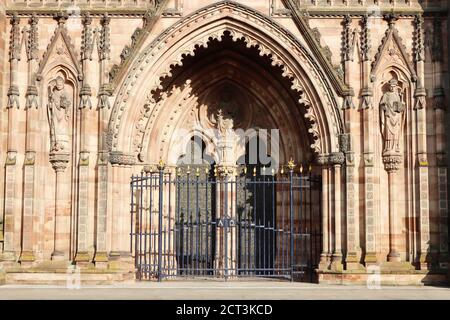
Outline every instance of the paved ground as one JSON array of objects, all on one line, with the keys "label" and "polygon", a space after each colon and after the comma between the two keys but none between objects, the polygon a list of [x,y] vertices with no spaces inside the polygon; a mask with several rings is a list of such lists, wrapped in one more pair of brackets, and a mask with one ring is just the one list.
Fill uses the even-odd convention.
[{"label": "paved ground", "polygon": [[282,282],[240,282],[186,281],[178,281],[174,282],[152,283],[143,283],[127,285],[95,286],[83,286],[78,289],[69,289],[66,287],[44,286],[6,285],[0,287],[0,299],[6,300],[13,299],[29,299],[33,300],[60,299],[74,299],[107,300],[111,299],[138,300],[146,299],[155,300],[206,299],[244,299],[255,300],[272,299],[279,300],[298,299],[311,300],[334,299],[366,300],[373,299],[427,299],[450,300],[450,288],[434,287],[381,287],[381,289],[369,289],[363,286],[340,286]]}]

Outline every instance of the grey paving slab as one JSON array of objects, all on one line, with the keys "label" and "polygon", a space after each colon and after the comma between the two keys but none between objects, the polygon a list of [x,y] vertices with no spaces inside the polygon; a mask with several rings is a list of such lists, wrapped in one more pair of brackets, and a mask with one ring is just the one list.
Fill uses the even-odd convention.
[{"label": "grey paving slab", "polygon": [[411,300],[425,299],[450,300],[450,288],[438,287],[382,287],[378,289],[372,289],[362,286],[340,286],[292,283],[256,282],[223,282],[208,282],[180,282],[142,283],[127,285],[95,286],[82,286],[78,288],[72,288],[52,286],[40,286],[10,285],[0,286],[0,299],[6,300],[13,299],[52,300],[71,299],[108,300],[112,299],[129,300],[150,300],[217,299],[231,299],[238,300],[242,299],[257,300],[267,299],[272,300],[290,300],[294,299],[307,300],[340,299],[361,300],[384,299],[406,299]]}]

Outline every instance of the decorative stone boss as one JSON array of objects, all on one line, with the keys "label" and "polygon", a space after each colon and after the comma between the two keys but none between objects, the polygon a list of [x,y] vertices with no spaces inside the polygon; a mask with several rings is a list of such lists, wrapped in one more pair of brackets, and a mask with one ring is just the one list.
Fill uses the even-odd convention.
[{"label": "decorative stone boss", "polygon": [[386,157],[400,155],[400,140],[402,133],[404,121],[404,112],[406,108],[406,105],[403,101],[401,90],[396,79],[389,80],[389,90],[383,94],[380,103],[381,130],[384,143],[383,156]]}]

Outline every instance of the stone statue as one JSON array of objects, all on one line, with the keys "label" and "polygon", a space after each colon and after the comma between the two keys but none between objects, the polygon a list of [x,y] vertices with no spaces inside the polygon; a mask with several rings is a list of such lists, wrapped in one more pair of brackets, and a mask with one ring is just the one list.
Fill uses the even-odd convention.
[{"label": "stone statue", "polygon": [[233,129],[234,123],[233,124],[233,119],[224,117],[222,109],[219,109],[217,115],[217,126],[220,133],[220,134],[224,135],[228,133],[229,131]]},{"label": "stone statue", "polygon": [[403,115],[405,110],[405,103],[403,102],[402,95],[398,90],[398,82],[395,78],[389,81],[389,91],[385,92],[382,97],[380,103],[381,130],[384,142],[383,156],[398,155],[400,152],[400,140],[404,119]]},{"label": "stone statue", "polygon": [[68,152],[69,148],[69,122],[72,103],[69,93],[65,89],[65,80],[60,76],[50,82],[48,89],[48,115],[50,127],[51,143],[51,152]]}]

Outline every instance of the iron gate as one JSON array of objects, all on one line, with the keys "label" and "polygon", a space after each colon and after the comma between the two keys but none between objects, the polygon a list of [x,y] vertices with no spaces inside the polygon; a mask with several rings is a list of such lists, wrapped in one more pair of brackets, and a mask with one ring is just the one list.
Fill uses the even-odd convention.
[{"label": "iron gate", "polygon": [[158,279],[184,276],[191,277],[222,277],[226,279],[233,277],[274,277],[312,281],[313,271],[317,266],[321,248],[320,195],[320,178],[311,174],[291,171],[265,175],[263,169],[244,170],[239,174],[229,171],[217,173],[217,169],[192,170],[188,167],[172,172],[162,170],[140,174],[131,178],[131,236],[130,245],[135,261],[137,279]]}]

